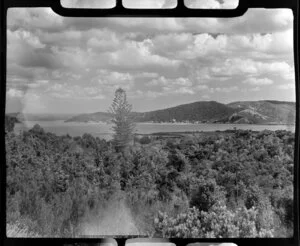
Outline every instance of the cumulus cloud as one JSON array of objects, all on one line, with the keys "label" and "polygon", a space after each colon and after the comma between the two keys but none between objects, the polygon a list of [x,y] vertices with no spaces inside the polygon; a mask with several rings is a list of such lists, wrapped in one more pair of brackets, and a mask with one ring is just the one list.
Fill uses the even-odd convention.
[{"label": "cumulus cloud", "polygon": [[[162,76],[162,77],[157,78],[152,80],[147,83],[147,87],[151,88],[153,90],[149,91],[149,90],[144,93],[143,94],[140,90],[137,94],[142,95],[148,97],[153,97],[173,95],[177,94],[186,95],[195,95],[202,92],[208,93],[212,93],[216,91],[221,91],[221,88],[217,88],[217,90],[208,86],[209,85],[201,84],[195,84],[188,78],[181,77],[176,79],[168,78],[166,78]],[[223,88],[225,92],[236,90],[236,87],[233,88],[231,87],[226,90],[227,89]],[[210,97],[207,95],[201,95],[201,98],[206,99]]]},{"label": "cumulus cloud", "polygon": [[283,90],[287,90],[291,89],[294,90],[295,88],[295,84],[293,83],[288,83],[290,84],[286,84],[278,85],[277,88]]},{"label": "cumulus cloud", "polygon": [[80,46],[82,42],[85,42],[85,36],[87,35],[83,35],[83,33],[77,30],[66,30],[62,32],[45,32],[41,33],[41,32],[38,33],[40,40],[43,44],[52,46],[53,44],[54,46],[59,45],[60,47],[79,46]]},{"label": "cumulus cloud", "polygon": [[159,96],[171,94],[188,94],[192,95],[195,94],[199,87],[194,87],[192,81],[191,82],[189,78],[180,77],[175,79],[170,78],[166,78],[163,76],[160,77],[152,80],[147,83],[148,88],[149,87],[155,87],[159,90],[161,88],[163,93],[160,92],[162,91],[157,92],[157,91],[152,94],[145,94],[147,95],[154,96],[152,95]]},{"label": "cumulus cloud", "polygon": [[52,52],[41,42],[39,37],[35,35],[28,31],[21,30],[17,30],[13,32],[9,30],[7,32],[8,39],[7,48],[7,60],[17,64],[23,67],[42,67],[52,69],[58,68],[62,66],[60,62]]},{"label": "cumulus cloud", "polygon": [[212,93],[213,92],[229,93],[234,91],[238,91],[240,89],[236,86],[233,86],[229,87],[222,87],[224,88],[217,87],[212,89]]},{"label": "cumulus cloud", "polygon": [[51,69],[57,69],[62,67],[63,65],[59,59],[53,54],[50,52],[43,50],[36,50],[32,51],[28,50],[23,50],[16,56],[16,60],[21,66],[26,67],[31,67],[29,68],[36,67]]},{"label": "cumulus cloud", "polygon": [[105,95],[102,94],[103,90],[98,86],[99,87],[87,87],[76,85],[70,85],[65,83],[63,84],[58,84],[56,83],[52,85],[47,89],[47,93],[56,98],[63,99],[74,99],[72,100],[79,99],[104,99]]},{"label": "cumulus cloud", "polygon": [[7,92],[6,91],[7,96],[11,97],[12,98],[20,98],[24,96],[24,95],[23,91],[12,88],[9,88]]},{"label": "cumulus cloud", "polygon": [[160,35],[156,36],[153,40],[153,51],[159,54],[174,58],[175,59],[189,60],[201,57],[204,57],[210,54],[223,53],[225,51],[227,44],[226,36],[220,35],[215,38],[211,35],[207,33],[198,34],[186,33],[173,33],[165,35]]},{"label": "cumulus cloud", "polygon": [[112,72],[106,70],[101,69],[97,71],[97,75],[91,80],[94,82],[104,90],[110,91],[110,92],[120,87],[124,88],[124,89],[128,90],[132,88],[134,84],[134,80],[133,76],[129,73],[123,73],[114,71]]},{"label": "cumulus cloud", "polygon": [[273,84],[273,81],[271,79],[265,78],[256,78],[252,77],[250,78],[249,78],[243,81],[243,83],[253,85],[269,85]]},{"label": "cumulus cloud", "polygon": [[[265,88],[280,89],[290,88],[294,81],[293,46],[293,15],[289,9],[252,9],[247,11],[243,17],[231,18],[65,18],[56,14],[49,8],[23,8],[21,9],[9,9],[7,25],[7,98],[20,98],[30,91],[41,98],[45,95],[55,98],[54,102],[65,99],[100,99],[107,105],[116,88],[121,87],[125,89],[130,97],[135,98],[142,109],[145,104],[143,98],[164,100],[170,105],[176,96],[184,102],[206,99],[229,101],[225,98],[229,92],[233,100],[243,100],[243,96],[251,97],[255,92],[266,93]],[[220,1],[210,0],[205,3],[210,8],[225,8],[233,6],[234,0]],[[175,1],[160,0],[156,2],[158,8],[169,8]],[[132,0],[131,2],[141,7],[142,1]],[[196,6],[205,1],[189,1]],[[83,2],[76,0],[75,4],[82,6]],[[105,1],[103,6],[109,6],[109,2]],[[282,95],[273,96],[283,100]],[[157,100],[157,106],[162,107],[163,100],[159,105]],[[246,90],[249,95],[241,93]]]},{"label": "cumulus cloud", "polygon": [[143,72],[135,74],[134,73],[134,77],[137,78],[157,78],[159,75],[156,73],[146,72]]},{"label": "cumulus cloud", "polygon": [[29,46],[34,49],[43,48],[45,47],[45,44],[41,43],[39,37],[28,31],[24,30],[17,30],[13,32],[12,31],[8,29],[7,32],[7,38],[9,42],[7,43],[10,45],[23,43],[22,44]]},{"label": "cumulus cloud", "polygon": [[278,55],[279,52],[285,54],[288,52],[292,52],[293,48],[293,36],[292,29],[281,32],[269,33],[263,34],[265,33],[260,33],[244,35],[233,35],[227,36],[227,49],[235,51],[239,51],[244,53],[247,52],[256,52],[253,55],[257,56],[259,52],[263,52],[262,56],[271,55],[271,54]]},{"label": "cumulus cloud", "polygon": [[225,57],[230,53],[237,53],[242,54],[250,58],[275,58],[279,55],[285,56],[293,51],[293,39],[292,30],[283,32],[263,34],[260,33],[243,35],[237,34],[232,35],[222,34],[215,35],[207,33],[196,34],[188,33],[173,33],[158,35],[152,40],[153,44],[152,50],[158,54],[174,58],[175,59],[189,60],[197,58],[208,58],[214,55]]},{"label": "cumulus cloud", "polygon": [[162,77],[153,80],[148,83],[148,86],[158,86],[156,85],[163,86],[191,86],[192,84],[192,82],[187,78],[180,77],[180,78],[173,79],[169,79],[162,76]]},{"label": "cumulus cloud", "polygon": [[279,76],[286,79],[293,79],[294,70],[292,66],[286,62],[277,61],[275,62],[263,62],[250,59],[232,58],[234,59],[229,58],[223,62],[216,65],[218,66],[213,66],[210,70],[212,74],[222,76],[232,76],[240,74],[251,75],[260,75],[267,74],[275,76]]},{"label": "cumulus cloud", "polygon": [[175,93],[184,94],[195,94],[195,91],[193,89],[186,87],[182,87],[177,89],[173,92]]},{"label": "cumulus cloud", "polygon": [[164,67],[172,69],[176,69],[182,62],[178,60],[173,60],[166,57],[155,54],[151,52],[151,48],[153,44],[151,40],[145,40],[141,42],[128,42],[126,46],[122,49],[112,52],[108,55],[109,63],[113,66],[118,68],[119,67],[130,69],[138,69],[148,67],[150,66],[155,67]]},{"label": "cumulus cloud", "polygon": [[47,85],[49,81],[47,80],[36,80],[35,82],[31,83],[28,84],[28,87],[31,88],[37,88]]}]

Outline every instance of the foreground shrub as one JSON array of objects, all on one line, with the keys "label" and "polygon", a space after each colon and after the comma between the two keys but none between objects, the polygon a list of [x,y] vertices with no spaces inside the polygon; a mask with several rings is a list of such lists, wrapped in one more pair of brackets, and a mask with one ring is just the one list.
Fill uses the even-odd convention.
[{"label": "foreground shrub", "polygon": [[6,236],[8,237],[19,238],[17,237],[24,238],[28,238],[26,237],[32,238],[41,237],[41,235],[31,229],[30,229],[29,225],[27,225],[25,220],[23,219],[24,220],[20,220],[13,222],[15,223],[8,223],[6,226]]},{"label": "foreground shrub", "polygon": [[155,230],[158,236],[166,237],[170,238],[175,237],[189,238],[196,237],[201,237],[202,233],[201,230],[201,226],[199,218],[199,210],[194,207],[188,209],[187,213],[182,213],[174,218],[168,216],[166,212],[164,213],[159,211],[157,216],[154,221]]},{"label": "foreground shrub", "polygon": [[231,211],[222,203],[216,203],[208,212],[202,211],[201,212],[195,207],[189,209],[187,213],[182,213],[174,217],[170,217],[165,213],[159,212],[154,221],[155,228],[157,236],[168,237],[182,237],[189,238],[187,237],[208,238],[227,238],[238,237],[242,238],[257,237],[273,237],[273,230],[270,226],[258,228],[257,224],[259,219],[259,213],[257,209],[253,207],[249,209],[242,207],[235,211]]}]

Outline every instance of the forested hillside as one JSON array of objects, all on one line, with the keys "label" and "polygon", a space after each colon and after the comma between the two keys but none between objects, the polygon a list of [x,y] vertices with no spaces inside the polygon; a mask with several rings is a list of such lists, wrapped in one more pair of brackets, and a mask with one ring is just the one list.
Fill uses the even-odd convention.
[{"label": "forested hillside", "polygon": [[181,122],[182,121],[203,121],[207,122],[208,121],[212,122],[232,114],[235,110],[226,106],[226,105],[214,101],[202,102],[197,102],[183,105],[179,105],[179,106],[166,109],[149,112],[144,113],[143,117],[138,118],[138,121],[147,121],[170,122],[174,120]]},{"label": "forested hillside", "polygon": [[82,114],[74,116],[64,121],[67,122],[82,122],[97,121],[106,122],[110,122],[112,118],[112,114],[107,112],[95,112],[97,113],[87,114]]},{"label": "forested hillside", "polygon": [[238,109],[236,116],[240,116],[243,120],[243,121],[247,121],[251,123],[268,123],[291,124],[295,124],[295,115],[296,117],[295,102],[289,102],[265,100],[266,101],[252,101],[234,102],[227,105],[233,108]]},{"label": "forested hillside", "polygon": [[110,142],[85,134],[81,137],[59,136],[46,132],[37,125],[32,129],[17,135],[10,131],[6,134],[7,184],[7,215],[8,235],[43,236],[72,236],[81,235],[81,221],[95,208],[101,209],[113,195],[121,192],[125,198],[126,206],[131,209],[135,225],[141,235],[173,237],[284,237],[293,235],[293,202],[294,134],[287,131],[266,131],[258,132],[246,131],[218,132],[207,136],[168,140],[163,138],[154,140],[148,137],[137,140],[123,152],[117,152]]},{"label": "forested hillside", "polygon": [[[136,122],[192,122],[213,123],[262,124],[295,124],[295,118],[296,110],[294,102],[270,101],[255,101],[235,102],[227,104],[224,104],[213,101],[198,101],[200,102],[191,103],[169,108],[147,112],[140,113],[134,112],[132,114]],[[96,112],[98,113],[82,114],[70,118],[65,122],[78,122],[99,121],[110,122],[112,115],[106,112]]]}]

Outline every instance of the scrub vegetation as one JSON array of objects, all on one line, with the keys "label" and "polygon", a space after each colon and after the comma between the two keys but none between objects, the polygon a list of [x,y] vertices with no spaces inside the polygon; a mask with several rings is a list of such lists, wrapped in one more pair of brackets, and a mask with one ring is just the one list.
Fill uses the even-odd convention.
[{"label": "scrub vegetation", "polygon": [[45,131],[38,124],[30,130],[17,135],[12,131],[6,132],[7,200],[7,235],[18,236],[18,232],[30,236],[38,236],[58,237],[82,235],[82,221],[94,211],[105,210],[112,198],[118,194],[122,195],[122,210],[129,210],[140,235],[174,237],[290,237],[293,232],[293,188],[294,134],[288,131],[264,131],[258,132],[237,130],[230,132],[216,132],[212,134],[182,138],[142,138],[131,143],[123,151],[117,151],[113,141],[106,141],[85,133],[82,137],[58,136]]}]

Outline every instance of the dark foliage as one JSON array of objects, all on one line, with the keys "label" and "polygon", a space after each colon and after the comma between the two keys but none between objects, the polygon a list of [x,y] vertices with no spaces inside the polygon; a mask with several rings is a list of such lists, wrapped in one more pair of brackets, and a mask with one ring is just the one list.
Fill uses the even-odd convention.
[{"label": "dark foliage", "polygon": [[22,221],[33,231],[46,236],[75,236],[81,218],[89,211],[121,189],[126,194],[128,206],[132,209],[141,228],[151,235],[173,237],[254,237],[291,236],[293,231],[293,189],[294,135],[287,131],[265,131],[259,132],[245,131],[219,132],[209,136],[195,136],[189,139],[155,140],[137,142],[122,152],[117,152],[110,142],[85,134],[81,137],[59,136],[44,131],[40,126],[36,125],[30,130],[17,135],[12,132],[6,133],[7,199],[7,224],[13,224]]},{"label": "dark foliage", "polygon": [[20,122],[17,118],[13,116],[5,115],[5,131],[8,132],[12,132],[14,129],[15,123],[19,123]]}]

